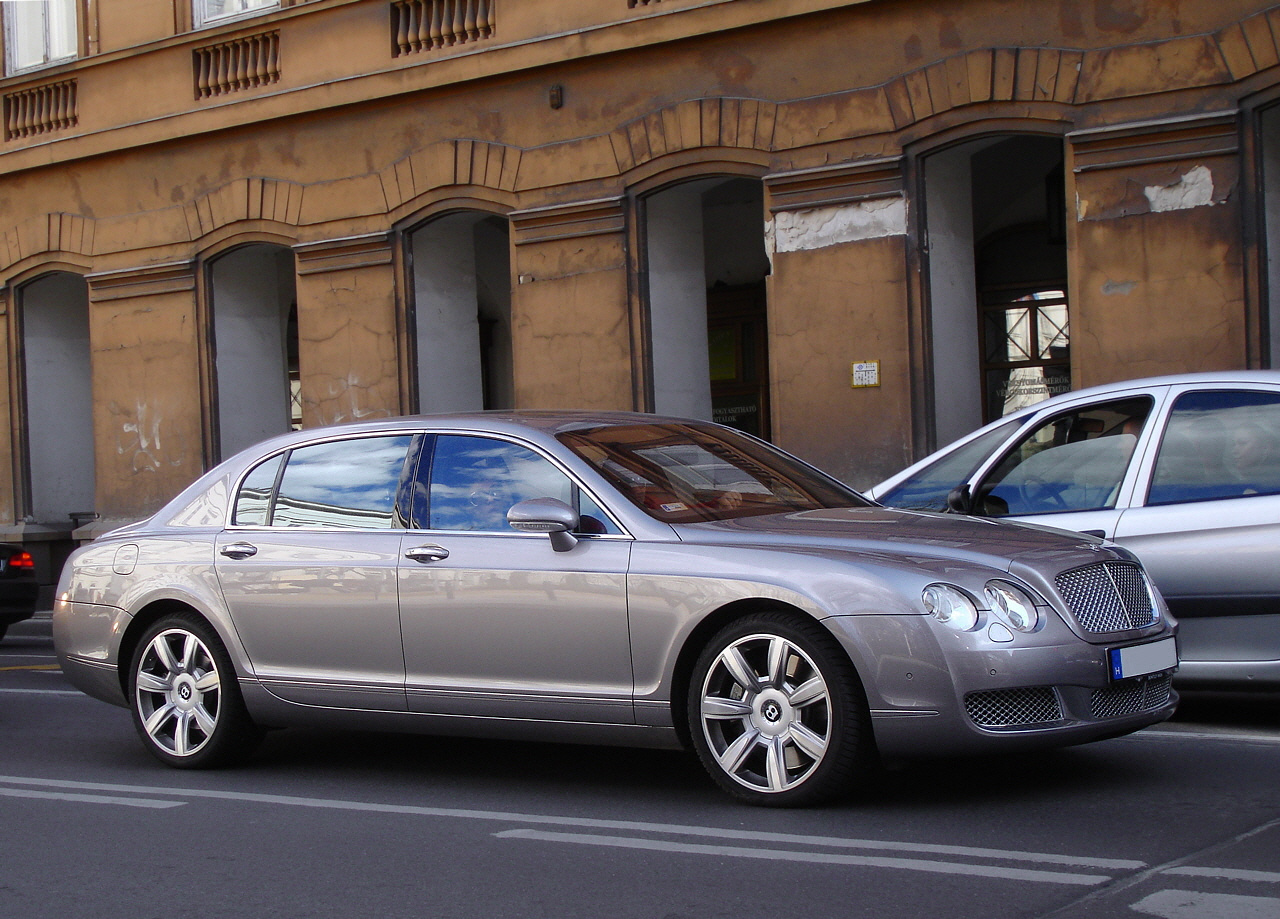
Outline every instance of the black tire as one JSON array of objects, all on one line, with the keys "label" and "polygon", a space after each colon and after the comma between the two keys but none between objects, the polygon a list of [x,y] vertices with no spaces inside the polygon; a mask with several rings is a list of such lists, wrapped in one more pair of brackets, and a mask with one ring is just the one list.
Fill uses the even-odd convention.
[{"label": "black tire", "polygon": [[827,801],[851,792],[874,760],[868,705],[856,672],[839,645],[821,625],[792,613],[772,611],[752,614],[727,625],[714,636],[698,658],[690,680],[687,715],[690,734],[698,756],[711,777],[730,794],[751,804],[770,806],[804,806]]},{"label": "black tire", "polygon": [[231,660],[214,630],[194,613],[178,613],[161,618],[145,632],[131,659],[128,683],[129,700],[135,727],[148,750],[161,761],[176,768],[211,768],[236,762],[249,754],[263,737],[246,710]]},{"label": "black tire", "polygon": [[2,641],[6,635],[9,624],[7,623],[0,623],[0,641]]}]

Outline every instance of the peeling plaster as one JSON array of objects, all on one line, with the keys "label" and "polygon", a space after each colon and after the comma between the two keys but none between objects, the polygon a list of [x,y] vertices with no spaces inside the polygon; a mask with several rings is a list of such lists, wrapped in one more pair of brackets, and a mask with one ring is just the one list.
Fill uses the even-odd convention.
[{"label": "peeling plaster", "polygon": [[1155,213],[1183,210],[1214,205],[1214,191],[1212,173],[1202,165],[1195,167],[1185,174],[1176,182],[1167,186],[1149,186],[1144,189],[1144,194],[1150,203],[1151,211]]},{"label": "peeling plaster", "polygon": [[1127,295],[1133,291],[1137,286],[1137,282],[1131,281],[1125,281],[1121,282],[1108,280],[1101,286],[1101,292],[1105,295]]},{"label": "peeling plaster", "polygon": [[774,253],[813,250],[850,242],[904,235],[907,231],[907,205],[904,197],[895,196],[862,201],[844,205],[780,212],[766,224],[766,249],[772,262]]},{"label": "peeling plaster", "polygon": [[152,417],[147,404],[138,401],[135,405],[134,420],[126,421],[122,426],[122,437],[118,442],[117,453],[122,456],[131,455],[131,467],[134,472],[159,470],[163,464],[157,455],[160,451],[160,436],[161,420],[159,416]]}]

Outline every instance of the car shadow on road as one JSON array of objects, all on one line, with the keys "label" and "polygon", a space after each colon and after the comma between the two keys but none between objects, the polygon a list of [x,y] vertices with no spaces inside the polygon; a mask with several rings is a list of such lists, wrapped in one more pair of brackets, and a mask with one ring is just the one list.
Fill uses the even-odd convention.
[{"label": "car shadow on road", "polygon": [[[266,782],[303,780],[390,783],[401,789],[482,798],[498,793],[534,796],[538,798],[615,799],[620,794],[632,799],[737,806],[713,785],[691,752],[414,735],[341,732],[294,728],[270,733],[260,750],[245,767]],[[858,789],[828,807],[864,810],[974,806],[988,800],[1002,804],[1045,802],[1063,794],[1119,793],[1148,786],[1152,778],[1152,757],[1104,744],[1023,754],[910,761],[874,766]]]}]

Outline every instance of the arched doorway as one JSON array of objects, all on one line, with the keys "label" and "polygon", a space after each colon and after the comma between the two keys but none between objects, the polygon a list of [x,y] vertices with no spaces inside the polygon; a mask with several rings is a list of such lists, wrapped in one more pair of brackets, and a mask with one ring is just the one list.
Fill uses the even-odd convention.
[{"label": "arched doorway", "polygon": [[84,278],[69,272],[50,272],[17,288],[17,303],[20,317],[24,410],[24,512],[29,521],[67,531],[93,519],[96,495],[94,451],[93,398],[88,289]]},{"label": "arched doorway", "polygon": [[931,332],[935,444],[944,444],[1020,406],[1042,400],[1070,387],[1070,335],[1068,318],[1063,149],[1061,138],[1031,135],[1001,135],[963,143],[925,157],[923,163],[929,316]]},{"label": "arched doorway", "polygon": [[262,242],[241,246],[215,258],[208,269],[212,318],[218,459],[225,458],[259,441],[302,425],[297,391],[299,376],[295,271],[293,253],[288,247]]},{"label": "arched doorway", "polygon": [[514,408],[511,321],[511,267],[509,222],[504,218],[476,211],[462,211],[434,218],[408,234],[413,294],[413,333],[417,411],[425,412]]},{"label": "arched doorway", "polygon": [[763,184],[756,179],[716,177],[687,182],[658,191],[644,198],[647,293],[654,412],[711,420],[769,438],[770,423],[766,286],[769,264],[764,243]]}]

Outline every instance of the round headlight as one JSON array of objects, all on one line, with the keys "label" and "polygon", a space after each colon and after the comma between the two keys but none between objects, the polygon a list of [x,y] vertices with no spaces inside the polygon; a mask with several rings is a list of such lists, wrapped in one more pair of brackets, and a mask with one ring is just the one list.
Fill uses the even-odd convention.
[{"label": "round headlight", "polygon": [[940,622],[959,631],[970,631],[977,627],[979,616],[976,605],[963,591],[945,584],[933,584],[925,588],[922,594],[922,599],[925,609]]},{"label": "round headlight", "polygon": [[1001,581],[990,581],[985,588],[985,593],[992,609],[1014,630],[1025,633],[1034,631],[1039,624],[1039,615],[1034,600],[1025,592],[1012,584]]}]

